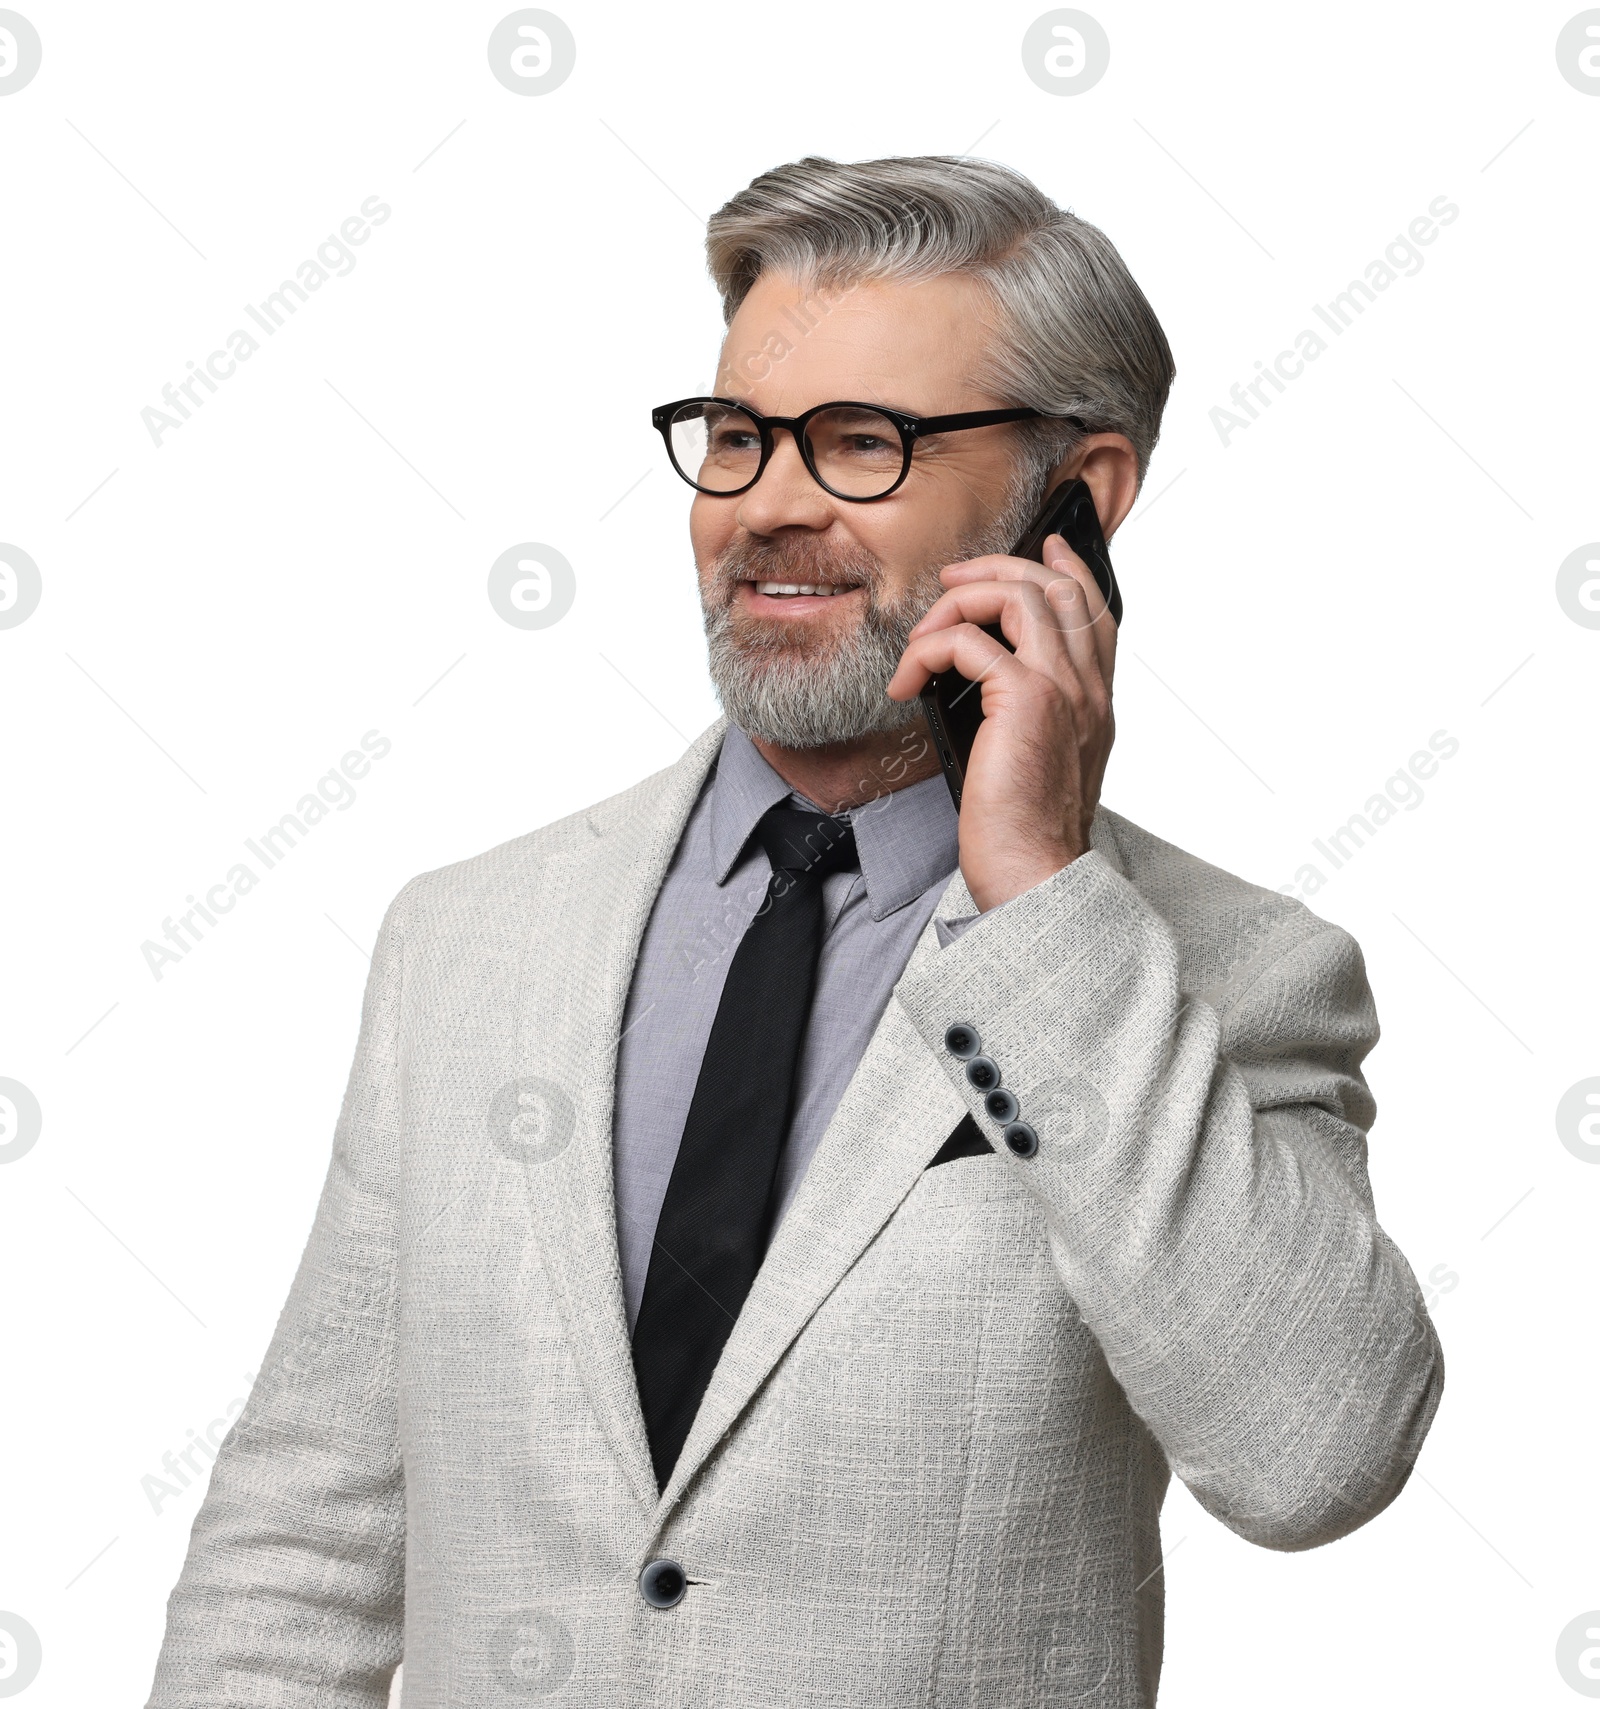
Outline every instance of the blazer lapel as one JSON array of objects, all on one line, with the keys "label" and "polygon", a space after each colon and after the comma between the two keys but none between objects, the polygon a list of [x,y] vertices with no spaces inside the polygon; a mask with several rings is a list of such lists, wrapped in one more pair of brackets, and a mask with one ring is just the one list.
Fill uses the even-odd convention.
[{"label": "blazer lapel", "polygon": [[591,810],[542,876],[524,951],[517,1019],[518,1074],[559,1085],[573,1100],[572,1137],[560,1151],[525,1163],[531,1215],[552,1291],[568,1329],[571,1351],[590,1402],[644,1510],[651,1511],[659,1500],[632,1364],[619,1258],[611,1135],[617,1050],[623,1013],[642,936],[661,883],[726,726],[720,721],[695,741],[679,763],[618,800]]},{"label": "blazer lapel", "polygon": [[[658,1525],[799,1332],[883,1226],[966,1110],[961,1098],[896,1001],[892,998],[776,1233],[729,1337],[656,1513]],[[914,952],[938,951],[931,925]]]},{"label": "blazer lapel", "polygon": [[[780,1225],[719,1361],[654,1518],[657,1528],[800,1331],[887,1221],[968,1110],[942,1062],[933,1055],[893,996]],[[933,918],[960,919],[978,912],[959,870],[951,878]],[[1120,872],[1124,870],[1105,816],[1096,812],[1090,842]],[[913,951],[907,972],[941,951],[932,919]]]},{"label": "blazer lapel", "polygon": [[[553,1155],[524,1162],[530,1212],[541,1255],[586,1394],[637,1497],[657,1527],[803,1326],[866,1248],[967,1110],[945,1070],[892,998],[773,1241],[724,1351],[667,1488],[658,1494],[638,1395],[622,1293],[611,1135],[619,1031],[641,939],[662,881],[726,726],[720,719],[667,771],[583,816],[565,849],[550,858],[532,909],[521,970],[516,1031],[519,1075],[560,1085],[573,1100],[572,1138]],[[959,871],[954,874],[935,915],[957,919],[976,911]],[[916,946],[910,966],[940,950],[931,922]],[[1102,819],[1096,816],[1094,840],[1121,869]]]}]

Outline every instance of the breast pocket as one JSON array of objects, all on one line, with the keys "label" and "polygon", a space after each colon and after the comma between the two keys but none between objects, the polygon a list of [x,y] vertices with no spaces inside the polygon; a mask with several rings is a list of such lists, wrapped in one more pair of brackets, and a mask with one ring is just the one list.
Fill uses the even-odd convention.
[{"label": "breast pocket", "polygon": [[944,1460],[946,1473],[965,1454],[970,1425],[969,1404],[985,1339],[998,1313],[1039,1317],[1059,1309],[1062,1293],[1050,1262],[1044,1218],[1012,1159],[991,1151],[924,1169],[883,1227],[796,1339],[768,1396],[774,1420],[789,1439],[829,1462],[852,1463],[869,1441],[885,1472],[904,1458],[904,1475],[914,1486],[923,1455]]}]

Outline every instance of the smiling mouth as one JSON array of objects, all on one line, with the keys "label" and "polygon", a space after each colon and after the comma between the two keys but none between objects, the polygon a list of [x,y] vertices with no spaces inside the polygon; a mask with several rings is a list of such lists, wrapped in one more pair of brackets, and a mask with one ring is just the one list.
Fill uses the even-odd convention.
[{"label": "smiling mouth", "polygon": [[802,596],[829,597],[855,591],[854,585],[793,584],[773,581],[754,581],[747,584],[758,594],[770,597],[791,597]]}]

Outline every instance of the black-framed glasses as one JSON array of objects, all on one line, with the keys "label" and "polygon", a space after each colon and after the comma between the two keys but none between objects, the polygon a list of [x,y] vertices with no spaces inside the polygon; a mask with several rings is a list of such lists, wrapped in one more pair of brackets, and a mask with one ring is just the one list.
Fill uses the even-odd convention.
[{"label": "black-framed glasses", "polygon": [[[811,475],[830,495],[851,502],[868,502],[890,496],[908,477],[916,441],[933,435],[1042,417],[1043,412],[1026,407],[921,417],[876,404],[842,401],[821,404],[794,417],[766,416],[737,401],[718,397],[693,397],[654,408],[651,421],[661,434],[674,470],[700,493],[733,497],[757,483],[774,451],[774,428],[789,430]],[[1063,417],[1081,429],[1087,425],[1074,417]]]}]

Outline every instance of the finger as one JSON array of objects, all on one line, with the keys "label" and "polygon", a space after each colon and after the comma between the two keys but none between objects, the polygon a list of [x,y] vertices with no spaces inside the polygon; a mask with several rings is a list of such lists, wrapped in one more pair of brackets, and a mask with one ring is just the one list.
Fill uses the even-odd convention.
[{"label": "finger", "polygon": [[1071,554],[1063,537],[1057,534],[1048,536],[1041,549],[1041,559],[991,554],[946,566],[941,572],[941,580],[947,588],[981,580],[1004,580],[1027,579],[1043,585],[1067,572],[1064,566],[1053,566],[1049,561],[1052,555]]},{"label": "finger", "polygon": [[1107,603],[1094,574],[1087,564],[1068,544],[1063,536],[1055,534],[1046,538],[1043,549],[1045,565],[1053,580],[1065,576],[1077,582],[1084,592],[1086,604],[1079,619],[1098,625],[1104,621],[1114,628]]},{"label": "finger", "polygon": [[933,631],[910,641],[886,690],[890,698],[907,701],[917,695],[935,674],[953,669],[975,684],[1011,682],[1019,686],[1031,677],[1038,678],[1018,657],[975,625],[966,623]]},{"label": "finger", "polygon": [[1108,689],[1114,672],[1117,626],[1093,572],[1059,534],[1048,536],[1044,548],[1047,566],[1056,572],[1045,586],[1046,597],[1067,638],[1069,654],[1082,673],[1092,668]]},{"label": "finger", "polygon": [[[1017,618],[1026,615],[1039,622],[1052,623],[1053,616],[1045,600],[1043,585],[1025,577],[1017,577],[1005,581],[987,580],[963,584],[946,590],[911,631],[912,636],[965,621],[992,623],[1002,618],[1009,607],[1015,607]],[[1015,643],[1019,637],[1008,629],[1007,636]]]},{"label": "finger", "polygon": [[1054,685],[1078,715],[1099,722],[1109,715],[1111,700],[1110,678],[1101,661],[1098,638],[1115,625],[1089,623],[1084,589],[1079,579],[1063,572],[1044,588],[1027,579],[974,583],[948,590],[911,634],[911,640],[949,631],[960,624],[994,624],[997,620],[1004,636],[1014,645],[1019,662]]},{"label": "finger", "polygon": [[[1062,624],[1047,602],[1044,588],[1029,579],[1019,578],[1011,581],[974,583],[947,590],[911,632],[911,639],[963,623],[997,624],[1025,664],[1059,681],[1072,673],[1072,665]],[[1062,682],[1071,692],[1077,685]]]},{"label": "finger", "polygon": [[1114,655],[1114,624],[1092,571],[1068,546],[1062,534],[1048,536],[1043,547],[1045,562],[993,554],[948,566],[940,575],[947,589],[986,580],[1027,580],[1047,591],[1063,577],[1086,588],[1087,606],[1077,606],[1070,600],[1056,612],[1058,624],[1075,628],[1093,625],[1100,673],[1108,681]]},{"label": "finger", "polygon": [[941,572],[941,580],[947,589],[988,581],[1027,581],[1042,588],[1063,575],[1064,571],[1033,560],[1014,558],[990,558],[981,560],[971,560],[948,567]]},{"label": "finger", "polygon": [[1014,579],[1028,571],[1039,572],[1044,566],[1033,560],[997,553],[991,553],[949,564],[941,572],[941,579],[947,587],[964,581]]},{"label": "finger", "polygon": [[1115,654],[1107,656],[1100,639],[1108,634],[1107,623],[1096,624],[1088,617],[1085,590],[1075,578],[1063,574],[1044,591],[1075,681],[1081,684],[1084,695],[1091,704],[1101,707],[1109,705],[1109,689]]}]

